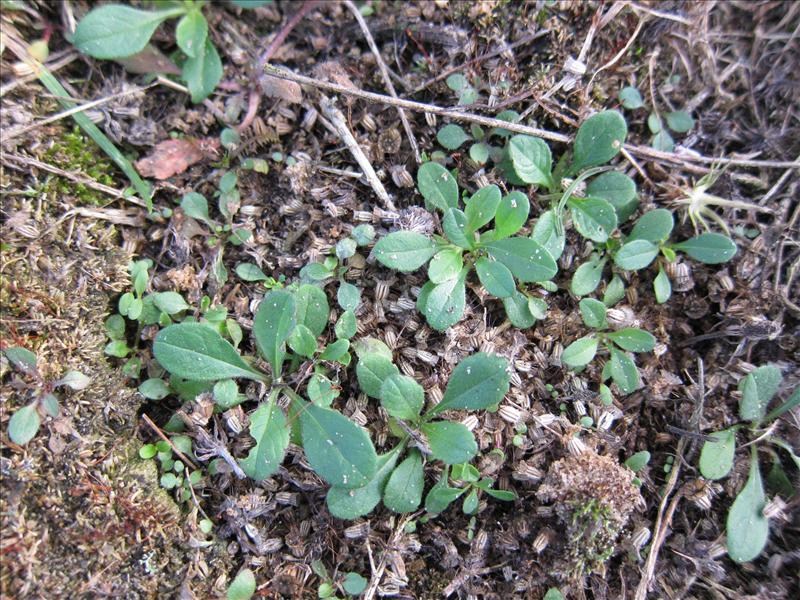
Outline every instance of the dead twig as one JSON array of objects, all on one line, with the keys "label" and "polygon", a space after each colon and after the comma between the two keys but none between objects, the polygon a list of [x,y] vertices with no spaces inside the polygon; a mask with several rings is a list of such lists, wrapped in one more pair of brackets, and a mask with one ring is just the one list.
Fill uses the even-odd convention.
[{"label": "dead twig", "polygon": [[361,149],[348,127],[344,116],[331,99],[323,96],[320,102],[323,114],[329,122],[330,125],[351,153],[359,165],[367,180],[384,206],[389,210],[396,210],[391,198],[376,174],[369,160]]},{"label": "dead twig", "polygon": [[[568,135],[510,122],[460,111],[449,108],[402,99],[348,87],[297,74],[267,64],[265,68],[267,73],[276,77],[325,90],[335,92],[373,102],[399,106],[412,110],[435,114],[455,120],[475,123],[489,127],[498,127],[517,133],[540,137],[546,140],[568,144],[572,138]],[[708,157],[698,154],[690,153],[682,154],[658,151],[651,148],[626,143],[623,147],[629,152],[638,156],[684,165],[693,163],[727,165],[758,168],[800,169],[800,161],[778,161],[715,157]]]},{"label": "dead twig", "polygon": [[[363,600],[373,600],[382,579],[388,561],[389,551],[385,550],[382,555],[377,567],[373,567],[369,585],[367,589],[364,593]],[[400,520],[388,542],[387,546],[390,548],[398,543],[408,523],[417,517],[419,513],[413,513]],[[370,561],[372,565],[371,548],[370,550]]]},{"label": "dead twig", "polygon": [[142,418],[154,432],[166,442],[168,443],[171,448],[182,460],[186,464],[192,465],[193,469],[198,470],[199,468],[196,464],[179,450],[174,444],[152,420],[147,416],[149,415],[143,413]]},{"label": "dead twig", "polygon": [[[397,94],[393,85],[386,65],[363,17],[358,9],[351,0],[345,0],[344,4],[355,17],[375,58],[387,89],[393,98],[397,98]],[[400,107],[396,107],[400,119],[407,136],[416,160],[419,165],[422,161],[418,145],[412,129],[404,110]]]}]

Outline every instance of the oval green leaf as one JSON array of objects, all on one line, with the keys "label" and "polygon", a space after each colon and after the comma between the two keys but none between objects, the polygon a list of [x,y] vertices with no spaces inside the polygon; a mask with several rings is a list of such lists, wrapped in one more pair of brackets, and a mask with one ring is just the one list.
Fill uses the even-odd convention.
[{"label": "oval green leaf", "polygon": [[423,461],[419,451],[412,450],[407,458],[402,461],[392,473],[384,489],[383,501],[387,508],[398,513],[407,513],[416,510],[421,503],[424,484]]},{"label": "oval green leaf", "polygon": [[501,199],[494,217],[494,227],[496,238],[501,239],[508,237],[518,232],[527,221],[529,216],[530,208],[530,202],[527,196],[521,192],[517,191],[512,191]]},{"label": "oval green leaf", "polygon": [[490,260],[485,257],[480,257],[475,264],[476,269],[480,282],[489,293],[499,298],[505,298],[514,294],[517,289],[511,272],[506,266],[499,262]]},{"label": "oval green leaf", "polygon": [[466,266],[458,276],[430,288],[424,299],[421,293],[419,300],[425,300],[421,311],[425,316],[428,323],[431,327],[439,331],[443,331],[458,322],[463,316],[466,304],[465,289],[465,279],[469,270]]},{"label": "oval green leaf", "polygon": [[586,238],[599,243],[606,242],[617,225],[617,215],[612,205],[603,199],[595,198],[585,198],[581,199],[571,198],[568,203],[571,210],[574,226],[579,233]]},{"label": "oval green leaf", "polygon": [[462,253],[460,249],[450,248],[445,248],[432,257],[428,265],[428,274],[429,280],[435,284],[441,283],[459,276],[463,268],[463,264]]},{"label": "oval green leaf", "polygon": [[98,7],[89,12],[77,25],[72,42],[80,51],[97,59],[112,59],[130,56],[143,50],[159,25],[165,20],[183,14],[184,8],[171,9],[159,11],[145,11],[117,4],[111,4]]},{"label": "oval green leaf", "polygon": [[586,168],[603,164],[609,161],[620,151],[627,135],[627,126],[624,118],[619,112],[612,110],[601,112],[592,116],[583,123],[579,129],[574,142],[574,154],[571,169],[571,173],[576,173]]},{"label": "oval green leaf", "polygon": [[646,212],[639,218],[626,241],[641,240],[645,240],[657,244],[667,240],[674,226],[674,219],[671,211],[661,208]]},{"label": "oval green leaf", "polygon": [[437,141],[445,148],[449,150],[456,150],[465,142],[471,138],[459,125],[453,124],[448,124],[441,128],[437,134]]},{"label": "oval green leaf", "polygon": [[437,248],[433,240],[419,233],[408,231],[398,231],[388,234],[376,243],[374,250],[377,260],[387,267],[403,272],[411,272],[423,266],[436,252]]},{"label": "oval green leaf", "polygon": [[532,282],[550,280],[557,272],[557,266],[550,253],[534,240],[529,238],[508,238],[491,242],[484,245],[490,256],[506,266],[516,278],[523,282]]},{"label": "oval green leaf", "polygon": [[250,449],[248,456],[240,461],[243,471],[250,477],[257,481],[261,481],[273,475],[278,469],[284,458],[290,439],[290,428],[283,412],[272,396],[268,402],[260,405],[250,416],[250,434],[256,441],[256,445]]},{"label": "oval green leaf", "polygon": [[442,401],[427,414],[434,415],[446,410],[478,410],[485,409],[498,405],[508,391],[510,379],[509,366],[508,361],[501,356],[479,352],[464,359],[454,369],[448,382]]},{"label": "oval green leaf", "polygon": [[601,174],[589,182],[586,189],[586,196],[604,199],[612,205],[616,211],[618,224],[623,223],[637,210],[638,204],[636,183],[630,177],[617,171],[608,171]]},{"label": "oval green leaf", "polygon": [[460,423],[444,421],[436,421],[429,423],[423,424],[421,430],[426,437],[433,457],[447,464],[460,464],[471,461],[477,453],[478,447],[472,432]]},{"label": "oval green leaf", "polygon": [[326,497],[326,502],[329,510],[334,517],[341,519],[352,520],[368,514],[377,506],[381,499],[387,481],[396,465],[402,446],[397,446],[394,450],[378,457],[376,473],[367,485],[354,489],[337,486],[330,488]]},{"label": "oval green leaf", "polygon": [[641,329],[629,327],[618,330],[607,334],[607,337],[613,341],[618,346],[626,350],[634,352],[647,352],[652,351],[655,346],[656,338],[648,332]]},{"label": "oval green leaf", "polygon": [[650,265],[657,255],[659,251],[658,246],[646,240],[635,240],[626,243],[617,251],[614,257],[614,261],[617,266],[626,270],[638,270],[643,269]]},{"label": "oval green leaf", "polygon": [[449,208],[457,208],[459,196],[457,183],[449,171],[437,163],[433,162],[428,162],[421,165],[417,174],[417,185],[421,194],[430,205],[444,212]]},{"label": "oval green leaf", "polygon": [[694,259],[707,264],[720,264],[728,261],[736,254],[737,248],[732,239],[724,235],[716,233],[704,233],[696,237],[674,245],[673,248],[684,252]]},{"label": "oval green leaf", "polygon": [[705,478],[713,480],[718,480],[726,477],[733,467],[736,443],[735,438],[736,427],[727,430],[710,434],[716,441],[705,441],[702,448],[700,458],[699,465],[701,473]]},{"label": "oval green leaf", "polygon": [[518,178],[527,184],[540,185],[552,188],[553,184],[551,173],[552,169],[552,156],[549,147],[542,139],[525,135],[515,135],[509,140],[508,152],[514,171]]},{"label": "oval green leaf", "polygon": [[769,523],[763,512],[766,501],[763,485],[757,460],[752,460],[749,476],[745,485],[736,498],[728,514],[726,526],[728,553],[732,560],[739,563],[749,562],[759,556],[766,545],[769,531]]},{"label": "oval green leaf", "polygon": [[501,190],[495,185],[489,185],[478,190],[466,203],[465,214],[467,218],[467,231],[472,232],[476,231],[491,221],[494,217],[501,201]]},{"label": "oval green leaf", "polygon": [[326,294],[321,288],[311,284],[302,284],[294,294],[296,323],[305,325],[311,331],[315,338],[320,336],[324,330],[328,322],[330,310]]},{"label": "oval green leaf", "polygon": [[296,305],[294,297],[290,292],[283,290],[271,290],[262,300],[256,312],[253,323],[253,333],[259,353],[271,364],[275,378],[280,378],[283,363],[286,354],[284,345],[296,324]]},{"label": "oval green leaf", "polygon": [[391,416],[399,419],[412,420],[418,417],[424,405],[424,392],[422,387],[410,377],[398,373],[389,376],[382,384],[380,390],[380,398],[381,404]]},{"label": "oval green leaf", "polygon": [[10,419],[8,425],[8,435],[12,442],[19,445],[25,445],[35,436],[39,429],[41,421],[35,404],[31,404],[21,408],[14,413]]},{"label": "oval green leaf", "polygon": [[562,363],[572,368],[577,368],[589,364],[596,354],[598,345],[598,339],[592,336],[586,336],[573,342],[563,350],[561,357]]}]

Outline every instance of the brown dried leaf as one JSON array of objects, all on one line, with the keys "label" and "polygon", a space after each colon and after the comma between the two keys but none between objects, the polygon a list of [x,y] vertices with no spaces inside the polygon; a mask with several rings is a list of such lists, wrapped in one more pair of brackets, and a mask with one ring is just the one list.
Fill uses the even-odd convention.
[{"label": "brown dried leaf", "polygon": [[188,138],[166,140],[155,146],[151,154],[135,163],[136,168],[143,177],[152,177],[159,180],[163,180],[183,172],[190,166],[204,159],[215,157],[219,146],[219,140],[212,138],[201,139]]},{"label": "brown dried leaf", "polygon": [[267,96],[282,99],[290,103],[301,103],[303,98],[300,85],[295,82],[284,80],[268,75],[263,75],[259,81],[263,93]]},{"label": "brown dried leaf", "polygon": [[175,65],[176,64],[154,46],[148,44],[143,50],[133,55],[115,60],[129,72],[137,74],[145,74],[156,73],[180,75],[182,71]]}]

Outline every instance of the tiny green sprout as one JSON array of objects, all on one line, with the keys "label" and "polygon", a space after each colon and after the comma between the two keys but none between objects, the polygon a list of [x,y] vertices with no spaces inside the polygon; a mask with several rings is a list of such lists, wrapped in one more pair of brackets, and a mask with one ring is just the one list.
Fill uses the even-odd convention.
[{"label": "tiny green sprout", "polygon": [[713,168],[711,172],[701,177],[693,187],[686,189],[677,188],[682,197],[673,201],[674,205],[685,210],[683,220],[689,219],[696,233],[702,228],[706,231],[710,231],[709,219],[715,223],[730,237],[730,232],[727,222],[713,209],[717,207],[771,213],[773,209],[742,201],[726,199],[707,192],[713,186],[725,170]]},{"label": "tiny green sprout", "polygon": [[[702,447],[699,464],[701,474],[708,479],[717,480],[725,477],[733,470],[736,448],[736,436],[741,431],[747,431],[752,439],[748,444],[751,448],[749,475],[728,513],[726,528],[728,541],[728,554],[735,561],[740,563],[752,561],[759,556],[766,545],[769,533],[769,519],[763,512],[767,501],[761,474],[758,455],[759,446],[771,444],[787,453],[794,463],[800,467],[800,460],[792,446],[780,439],[771,435],[772,427],[767,425],[800,404],[800,386],[784,401],[768,412],[769,406],[780,390],[783,379],[781,371],[774,365],[766,365],[757,368],[738,383],[741,396],[739,415],[749,426],[739,424],[724,430],[712,433]],[[772,469],[780,480],[787,479],[780,462],[775,460]]]},{"label": "tiny green sprout", "polygon": [[227,590],[227,600],[250,600],[256,591],[256,582],[254,573],[249,569],[242,569],[233,580]]}]

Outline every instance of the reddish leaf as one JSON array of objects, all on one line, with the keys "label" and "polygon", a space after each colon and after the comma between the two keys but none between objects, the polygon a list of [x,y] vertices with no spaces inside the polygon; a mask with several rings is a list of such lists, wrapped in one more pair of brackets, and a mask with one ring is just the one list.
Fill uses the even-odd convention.
[{"label": "reddish leaf", "polygon": [[183,172],[190,166],[204,159],[216,157],[220,142],[214,138],[201,139],[191,138],[166,140],[156,145],[151,154],[135,163],[136,168],[143,177],[152,177],[159,180],[163,180]]}]

